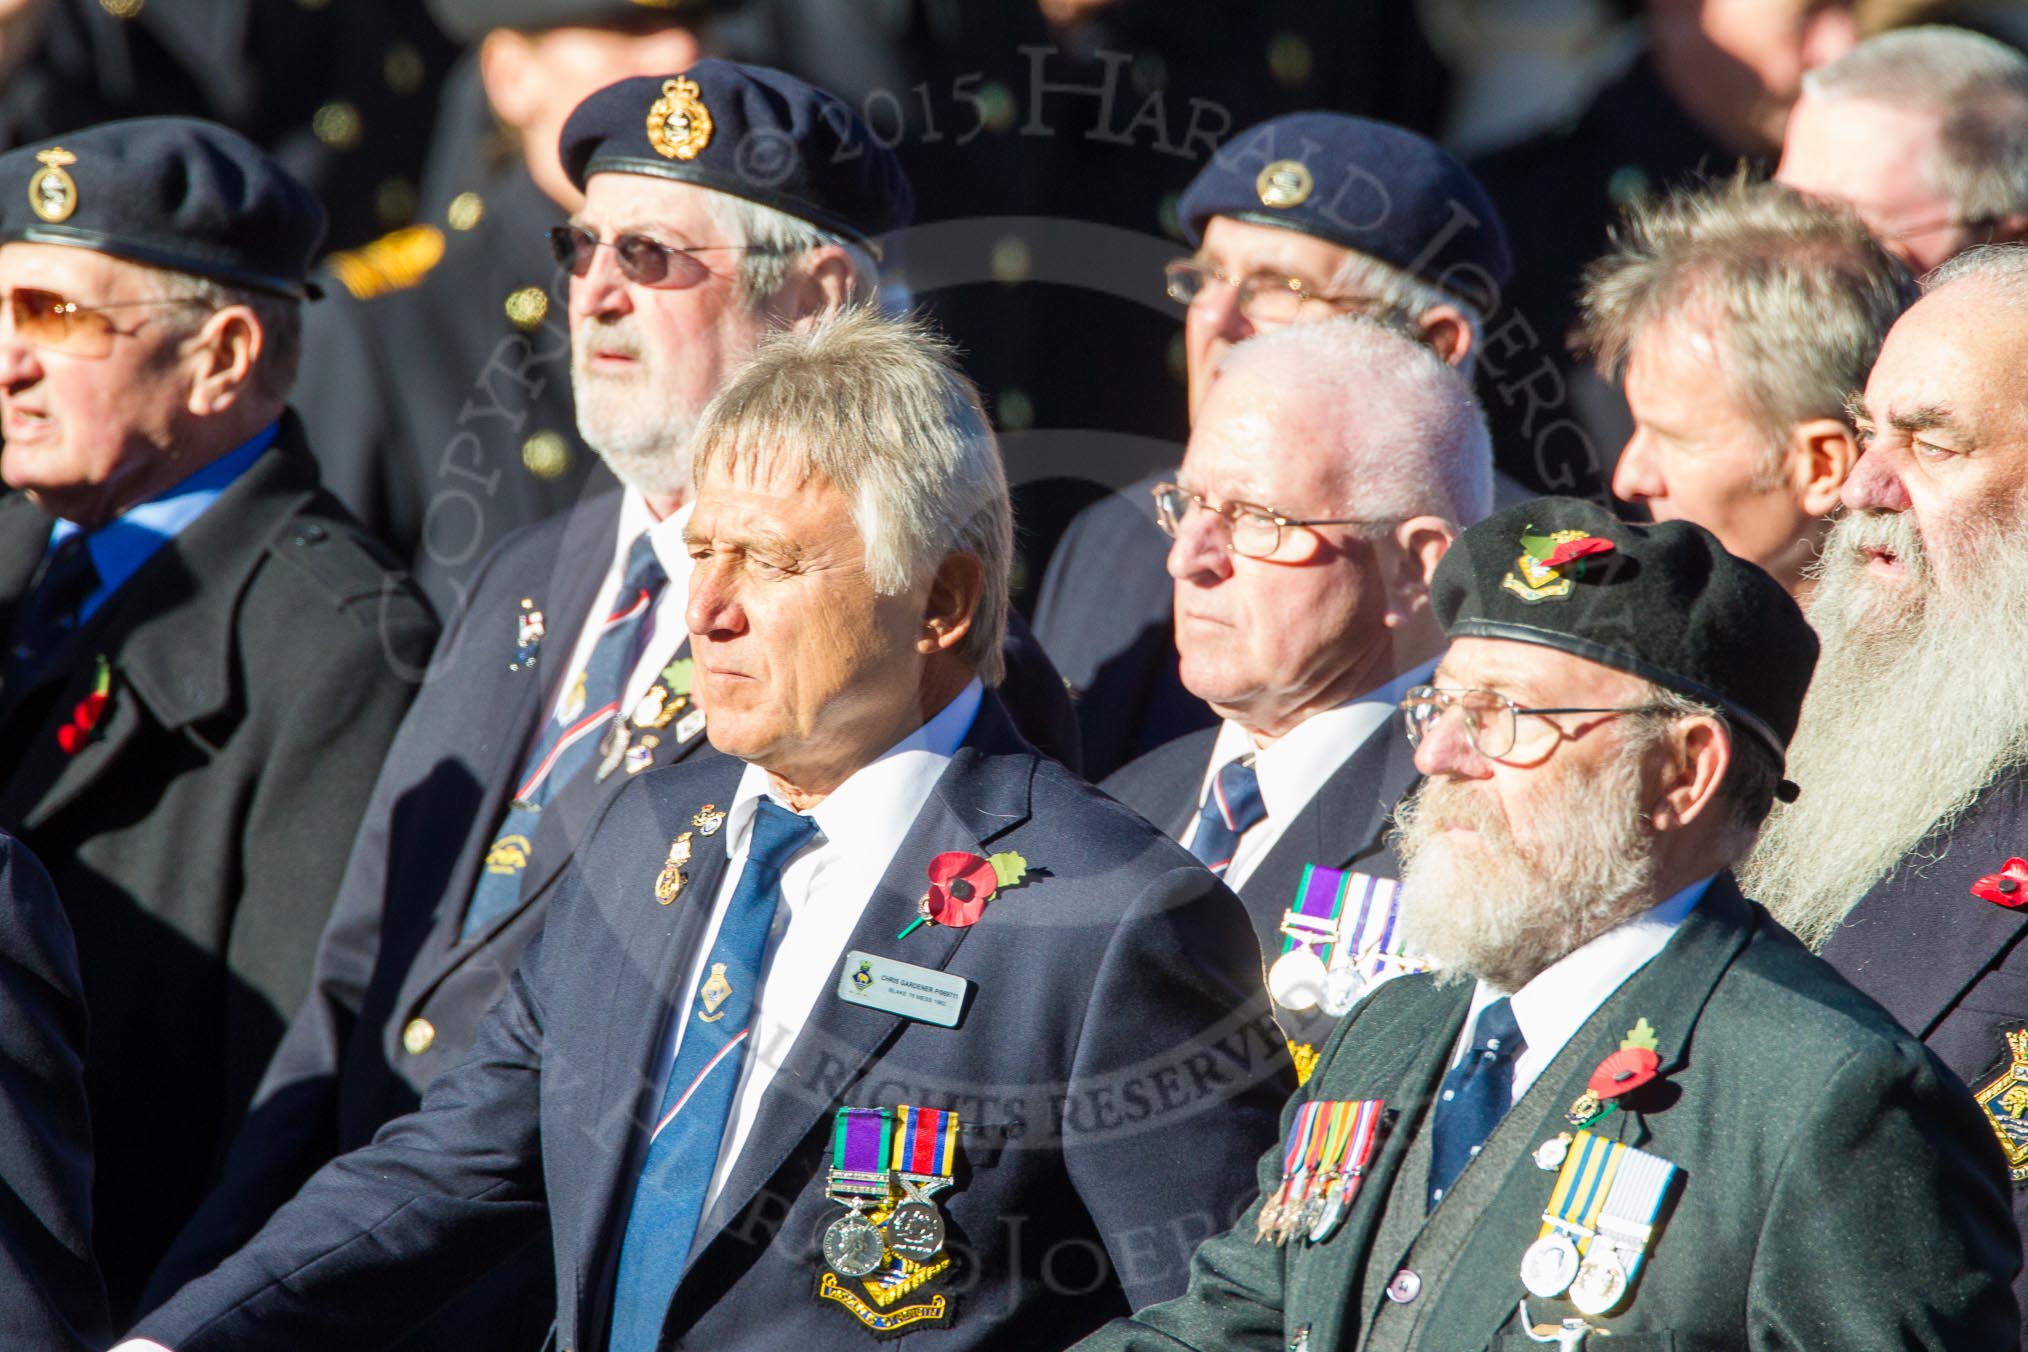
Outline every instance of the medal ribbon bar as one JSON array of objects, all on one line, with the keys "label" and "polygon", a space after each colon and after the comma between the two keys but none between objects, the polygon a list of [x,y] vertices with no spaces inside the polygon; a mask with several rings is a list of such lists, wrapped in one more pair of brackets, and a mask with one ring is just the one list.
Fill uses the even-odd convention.
[{"label": "medal ribbon bar", "polygon": [[954,1173],[960,1119],[955,1112],[902,1105],[893,1111],[897,1120],[887,1157],[890,1167],[896,1172],[922,1178],[947,1179]]},{"label": "medal ribbon bar", "polygon": [[1312,946],[1320,949],[1319,957],[1327,961],[1337,930],[1337,923],[1351,874],[1306,864],[1299,886],[1295,906],[1286,911],[1281,926],[1284,937],[1283,953],[1292,952],[1297,946]]},{"label": "medal ribbon bar", "polygon": [[1594,1227],[1618,1252],[1630,1286],[1638,1274],[1653,1227],[1678,1168],[1673,1163],[1657,1155],[1631,1147],[1619,1147],[1625,1153]]},{"label": "medal ribbon bar", "polygon": [[1538,1238],[1545,1238],[1558,1230],[1570,1236],[1581,1255],[1588,1246],[1609,1189],[1625,1157],[1632,1149],[1584,1130],[1577,1133],[1555,1183]]},{"label": "medal ribbon bar", "polygon": [[843,1201],[845,1196],[886,1198],[893,1192],[888,1167],[895,1131],[894,1115],[890,1109],[840,1108],[834,1120],[833,1158],[828,1193],[835,1200]]}]

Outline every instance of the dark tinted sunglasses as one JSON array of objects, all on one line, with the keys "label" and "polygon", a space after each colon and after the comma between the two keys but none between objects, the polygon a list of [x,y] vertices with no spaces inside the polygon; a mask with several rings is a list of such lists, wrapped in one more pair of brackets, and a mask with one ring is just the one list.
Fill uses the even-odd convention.
[{"label": "dark tinted sunglasses", "polygon": [[624,278],[637,284],[679,289],[697,286],[713,274],[694,254],[709,251],[773,252],[746,245],[709,245],[678,248],[637,233],[622,233],[608,244],[580,226],[566,225],[551,228],[546,235],[556,263],[579,279],[588,274],[596,248],[613,248]]}]

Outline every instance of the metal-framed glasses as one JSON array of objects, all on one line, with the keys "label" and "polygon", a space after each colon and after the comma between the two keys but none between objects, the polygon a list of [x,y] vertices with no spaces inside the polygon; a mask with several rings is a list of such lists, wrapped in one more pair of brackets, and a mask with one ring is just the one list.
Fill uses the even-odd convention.
[{"label": "metal-framed glasses", "polygon": [[16,338],[35,347],[89,359],[103,358],[111,353],[116,336],[129,336],[134,331],[118,329],[108,312],[134,307],[202,304],[194,298],[155,298],[84,305],[53,291],[26,287],[14,289],[6,294],[7,309]]},{"label": "metal-framed glasses", "polygon": [[1164,268],[1167,295],[1186,307],[1194,303],[1213,282],[1234,288],[1240,312],[1253,323],[1284,324],[1298,320],[1307,301],[1347,310],[1363,303],[1360,298],[1327,295],[1314,290],[1300,279],[1270,272],[1254,272],[1240,278],[1231,277],[1215,265],[1198,257],[1172,260]]},{"label": "metal-framed glasses", "polygon": [[1214,507],[1203,497],[1176,484],[1164,482],[1152,489],[1159,526],[1172,538],[1177,536],[1198,511],[1208,512],[1224,522],[1232,551],[1248,558],[1267,559],[1279,553],[1292,534],[1306,533],[1319,526],[1340,525],[1369,529],[1394,525],[1393,521],[1350,518],[1324,518],[1298,519],[1257,504],[1233,501]]},{"label": "metal-framed glasses", "polygon": [[761,246],[723,244],[673,247],[640,233],[621,233],[608,243],[581,226],[564,225],[551,228],[545,233],[554,261],[576,278],[587,276],[597,248],[611,248],[615,253],[622,275],[632,282],[645,286],[683,289],[697,286],[713,274],[695,254],[713,251],[776,252]]},{"label": "metal-framed glasses", "polygon": [[[1521,740],[1521,718],[1571,714],[1652,714],[1668,712],[1661,704],[1598,707],[1528,707],[1487,689],[1447,689],[1422,684],[1409,690],[1399,705],[1406,719],[1407,735],[1412,746],[1417,748],[1444,714],[1455,707],[1461,715],[1467,741],[1479,755],[1493,761],[1512,755]],[[1528,738],[1531,745],[1541,741],[1539,735]]]}]

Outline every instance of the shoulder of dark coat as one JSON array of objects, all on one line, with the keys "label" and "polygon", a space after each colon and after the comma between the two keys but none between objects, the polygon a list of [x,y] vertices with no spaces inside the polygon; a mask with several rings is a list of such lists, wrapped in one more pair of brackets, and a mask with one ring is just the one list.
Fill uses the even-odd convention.
[{"label": "shoulder of dark coat", "polygon": [[257,574],[253,588],[273,587],[284,593],[276,598],[281,604],[319,606],[347,618],[364,631],[413,639],[420,636],[426,644],[433,641],[438,628],[437,617],[405,568],[329,495],[320,491],[286,520],[269,542],[267,554],[280,566]]},{"label": "shoulder of dark coat", "polygon": [[[1218,734],[1218,724],[1173,739],[1154,748],[1117,770],[1100,784],[1102,791],[1134,807],[1158,797],[1186,794],[1194,800]],[[1187,779],[1187,788],[1179,786]]]},{"label": "shoulder of dark coat", "polygon": [[1151,872],[1164,872],[1178,868],[1202,871],[1202,864],[1163,832],[1132,809],[1052,760],[1042,757],[1032,783],[1031,825],[1047,830],[1059,830],[1083,837],[1096,852],[1124,861],[1130,859]]}]

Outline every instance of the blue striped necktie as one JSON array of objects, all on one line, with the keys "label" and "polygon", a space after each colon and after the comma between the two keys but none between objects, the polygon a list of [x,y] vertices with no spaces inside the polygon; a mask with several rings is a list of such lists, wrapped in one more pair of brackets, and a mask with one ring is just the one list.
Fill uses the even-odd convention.
[{"label": "blue striped necktie", "polygon": [[654,1352],[676,1285],[686,1265],[721,1148],[743,1062],[767,941],[780,899],[781,869],[818,833],[815,822],[763,799],[758,804],[751,828],[747,857],[697,989],[688,1006],[679,1044],[633,1198],[620,1251],[609,1352]]},{"label": "blue striped necktie", "polygon": [[1226,763],[1217,774],[1201,808],[1189,850],[1216,875],[1223,877],[1245,832],[1268,816],[1260,793],[1252,756],[1243,756]]},{"label": "blue striped necktie", "polygon": [[463,923],[462,938],[470,939],[518,903],[522,875],[530,861],[539,814],[560,786],[567,783],[595,758],[602,733],[618,713],[627,678],[635,664],[654,602],[668,578],[645,531],[630,547],[627,568],[610,614],[603,618],[588,662],[573,684],[583,697],[574,697],[558,715],[545,720],[543,735],[531,750],[477,880]]},{"label": "blue striped necktie", "polygon": [[1485,1005],[1476,1021],[1472,1048],[1445,1076],[1432,1116],[1432,1150],[1427,1208],[1432,1211],[1510,1108],[1514,1076],[1514,1063],[1526,1045],[1508,997],[1500,997]]}]

